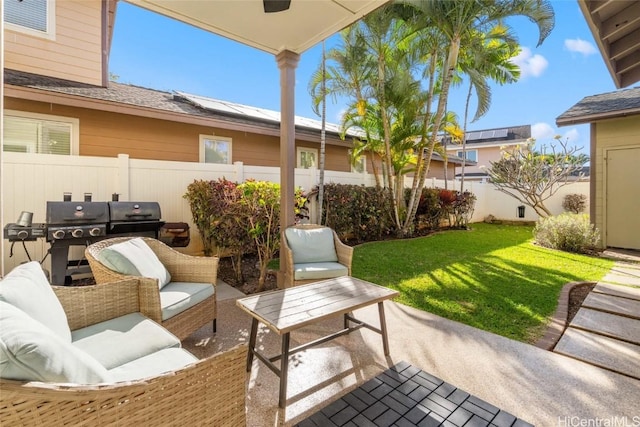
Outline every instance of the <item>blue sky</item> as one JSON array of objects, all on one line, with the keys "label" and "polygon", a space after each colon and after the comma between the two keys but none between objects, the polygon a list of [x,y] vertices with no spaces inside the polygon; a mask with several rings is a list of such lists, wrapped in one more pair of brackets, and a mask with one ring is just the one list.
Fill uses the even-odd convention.
[{"label": "blue sky", "polygon": [[[238,43],[147,11],[124,2],[119,2],[110,59],[110,71],[119,77],[119,82],[160,90],[184,92],[280,111],[279,73],[274,56]],[[541,46],[536,48],[538,38],[537,27],[525,18],[517,18],[511,21],[523,49],[516,61],[521,67],[522,78],[515,84],[492,87],[493,99],[491,109],[484,117],[468,126],[468,130],[475,130],[529,124],[539,144],[550,144],[557,133],[569,139],[569,144],[584,147],[583,154],[589,154],[589,130],[587,125],[556,128],[555,118],[585,96],[613,91],[615,87],[575,0],[552,0],[556,16],[556,24],[554,30]],[[302,54],[296,74],[296,115],[318,119],[312,110],[307,88],[310,76],[320,63],[322,48],[320,43]],[[465,89],[458,89],[449,96],[449,108],[456,112],[462,121],[464,111]],[[327,104],[327,121],[338,124],[344,108],[344,103],[334,104],[329,100]],[[336,44],[336,35],[326,41],[327,49]]]}]

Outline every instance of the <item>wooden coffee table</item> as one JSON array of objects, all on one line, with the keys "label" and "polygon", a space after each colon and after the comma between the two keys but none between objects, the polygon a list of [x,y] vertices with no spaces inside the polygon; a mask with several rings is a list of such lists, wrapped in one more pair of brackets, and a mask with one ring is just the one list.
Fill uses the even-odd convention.
[{"label": "wooden coffee table", "polygon": [[[289,356],[315,345],[320,344],[364,327],[380,334],[382,338],[384,354],[389,356],[389,348],[383,302],[399,295],[399,292],[348,276],[320,281],[285,289],[263,293],[237,300],[236,304],[253,317],[247,359],[247,372],[251,370],[254,355],[276,374],[280,379],[279,406],[285,408]],[[290,349],[290,333],[305,326],[339,315],[344,315],[344,329],[300,346]],[[258,351],[256,344],[257,331],[259,321],[282,337],[281,354],[269,357]],[[354,318],[351,311],[378,303],[380,326],[379,328]],[[280,359],[280,368],[273,363]]]}]

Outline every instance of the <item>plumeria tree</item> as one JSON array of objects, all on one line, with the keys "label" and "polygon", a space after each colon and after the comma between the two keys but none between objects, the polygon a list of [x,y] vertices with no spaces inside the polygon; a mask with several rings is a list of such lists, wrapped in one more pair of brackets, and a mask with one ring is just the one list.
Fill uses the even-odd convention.
[{"label": "plumeria tree", "polygon": [[556,143],[546,146],[542,146],[540,151],[535,151],[535,140],[531,139],[526,145],[519,145],[512,149],[503,151],[500,161],[492,162],[487,170],[490,180],[498,190],[533,208],[537,214],[543,217],[551,216],[551,212],[545,204],[546,200],[553,196],[560,188],[572,182],[569,178],[574,177],[580,178],[583,166],[589,160],[587,156],[579,153],[580,147],[568,147],[567,139],[563,140],[560,136],[555,136]]}]

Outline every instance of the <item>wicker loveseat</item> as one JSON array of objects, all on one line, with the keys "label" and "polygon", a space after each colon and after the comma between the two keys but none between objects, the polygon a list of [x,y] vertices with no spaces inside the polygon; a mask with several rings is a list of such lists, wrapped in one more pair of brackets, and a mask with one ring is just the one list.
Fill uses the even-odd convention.
[{"label": "wicker loveseat", "polygon": [[301,224],[286,228],[282,233],[280,248],[280,257],[286,257],[287,263],[286,280],[296,285],[347,275],[351,276],[351,268],[353,253],[353,248],[343,243],[339,238],[335,231],[328,227],[312,224]]},{"label": "wicker loveseat", "polygon": [[[140,311],[146,316],[159,323],[179,338],[183,340],[208,322],[212,322],[214,333],[216,328],[216,297],[215,290],[217,275],[218,257],[202,257],[186,255],[175,250],[155,238],[141,238],[155,254],[170,275],[171,283],[160,290],[157,279],[153,278],[127,275],[111,269],[106,266],[101,259],[100,253],[106,248],[131,240],[131,237],[118,237],[100,241],[89,245],[85,250],[85,256],[88,261],[97,284],[113,282],[135,277],[140,279]],[[187,301],[194,297],[189,293],[193,291],[193,283],[196,287],[202,284],[210,284],[213,290],[209,296],[194,305],[186,304],[187,308],[168,317],[166,313],[168,304],[179,305],[182,301],[176,300],[176,296]],[[181,288],[186,291],[180,293]]]},{"label": "wicker loveseat", "polygon": [[[246,345],[241,345],[205,359],[199,360],[181,348],[178,339],[156,323],[144,318],[144,339],[133,341],[130,346],[116,345],[117,339],[99,343],[92,341],[93,355],[80,351],[82,339],[127,334],[127,330],[100,328],[102,324],[122,325],[121,318],[140,317],[138,300],[140,280],[134,279],[94,286],[70,287],[52,286],[48,296],[38,294],[33,287],[12,283],[9,274],[0,284],[0,326],[2,349],[0,353],[0,424],[8,426],[48,426],[77,425],[97,426],[160,425],[166,426],[203,425],[236,427],[245,425]],[[123,353],[138,354],[141,359],[127,362],[122,366],[107,370],[106,377],[116,380],[74,381],[70,378],[86,377],[90,369],[78,368],[76,361],[96,363],[104,351],[94,352],[99,347],[119,357]],[[154,341],[156,333],[163,340],[168,336],[177,344],[171,348],[139,350]],[[67,343],[59,336],[60,317],[73,342]],[[28,290],[27,298],[22,297],[22,310],[14,295]],[[99,331],[90,337],[82,335],[93,328]],[[58,318],[51,315],[57,310],[61,310]],[[46,285],[41,290],[49,286],[41,272]]]}]

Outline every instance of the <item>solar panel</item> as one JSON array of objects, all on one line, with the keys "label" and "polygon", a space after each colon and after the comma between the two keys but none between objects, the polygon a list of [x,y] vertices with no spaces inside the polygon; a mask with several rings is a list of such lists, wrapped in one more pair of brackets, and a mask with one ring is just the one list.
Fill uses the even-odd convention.
[{"label": "solar panel", "polygon": [[467,141],[480,139],[481,132],[469,132],[466,137],[466,139]]},{"label": "solar panel", "polygon": [[492,130],[490,131],[482,131],[481,134],[480,139],[486,139],[493,138],[494,134],[494,131]]},{"label": "solar panel", "polygon": [[494,135],[495,138],[503,138],[508,136],[508,129],[497,129],[499,130],[495,130]]}]

